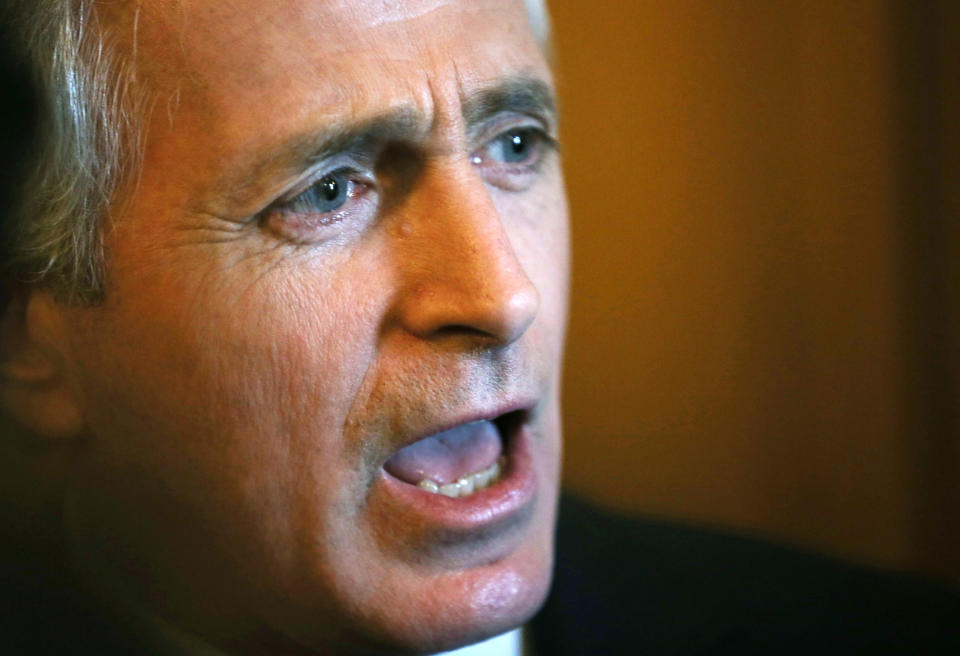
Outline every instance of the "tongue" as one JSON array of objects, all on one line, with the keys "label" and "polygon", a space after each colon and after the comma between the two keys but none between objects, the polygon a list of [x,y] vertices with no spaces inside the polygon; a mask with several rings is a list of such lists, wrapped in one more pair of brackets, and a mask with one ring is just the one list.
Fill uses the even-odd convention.
[{"label": "tongue", "polygon": [[492,422],[484,420],[468,423],[423,439],[398,451],[383,465],[387,472],[403,481],[413,484],[427,478],[441,484],[453,482],[462,476],[477,472],[491,466],[500,455],[502,448],[499,432]]}]

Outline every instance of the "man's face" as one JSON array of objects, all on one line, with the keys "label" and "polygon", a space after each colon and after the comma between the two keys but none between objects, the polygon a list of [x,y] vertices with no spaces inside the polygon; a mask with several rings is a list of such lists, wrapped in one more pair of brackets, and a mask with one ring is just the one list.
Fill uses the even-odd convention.
[{"label": "man's face", "polygon": [[[567,290],[566,208],[558,159],[550,143],[556,129],[549,69],[527,26],[523,2],[507,0],[289,0],[183,0],[143,3],[136,21],[122,11],[117,23],[136,30],[137,80],[151,101],[142,174],[127,202],[116,204],[106,241],[109,292],[103,306],[61,309],[71,340],[66,363],[89,430],[68,489],[67,522],[79,560],[101,577],[114,573],[162,617],[228,646],[333,645],[440,649],[512,628],[534,612],[548,588],[560,445],[558,387]],[[419,478],[448,483],[492,465],[504,456],[502,479],[481,491],[456,499],[419,488]]]}]

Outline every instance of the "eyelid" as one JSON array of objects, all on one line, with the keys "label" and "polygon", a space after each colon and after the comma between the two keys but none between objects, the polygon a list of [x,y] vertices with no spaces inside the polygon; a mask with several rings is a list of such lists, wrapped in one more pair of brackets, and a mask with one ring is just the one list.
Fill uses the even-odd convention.
[{"label": "eyelid", "polygon": [[267,209],[272,208],[282,208],[291,204],[326,177],[340,174],[350,178],[357,183],[368,185],[374,185],[374,177],[369,169],[365,170],[351,164],[336,165],[330,166],[329,160],[313,170],[270,204]]},{"label": "eyelid", "polygon": [[539,167],[547,155],[561,151],[559,141],[541,127],[529,125],[520,124],[514,127],[509,127],[498,132],[493,136],[471,151],[471,161],[477,162],[482,159],[477,153],[486,149],[499,140],[509,135],[519,133],[532,134],[536,141],[533,145],[540,153],[533,165]]},{"label": "eyelid", "polygon": [[[338,169],[322,170],[310,178],[311,183],[299,193],[290,192],[257,215],[260,227],[287,241],[303,244],[322,244],[333,240],[346,238],[356,233],[376,217],[379,203],[377,190],[373,184],[350,174],[352,169],[344,167]],[[318,186],[326,177],[341,177],[349,190],[346,196],[334,206],[325,207],[322,200],[307,196],[316,192]]]},{"label": "eyelid", "polygon": [[[540,140],[540,146],[551,152],[560,152],[560,143],[558,138],[549,132],[536,128],[528,128],[531,130],[535,133]],[[527,128],[522,127],[517,130],[526,130]]]},{"label": "eyelid", "polygon": [[554,132],[554,126],[547,118],[533,113],[510,112],[498,115],[474,129],[469,135],[470,151],[472,152],[480,148],[509,131],[529,129],[538,132],[545,142],[555,147],[558,142]]}]

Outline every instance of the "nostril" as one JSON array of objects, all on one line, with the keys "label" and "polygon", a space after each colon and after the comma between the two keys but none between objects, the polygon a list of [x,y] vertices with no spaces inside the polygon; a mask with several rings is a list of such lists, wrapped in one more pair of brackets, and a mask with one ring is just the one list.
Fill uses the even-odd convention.
[{"label": "nostril", "polygon": [[446,325],[439,328],[436,332],[441,336],[445,335],[450,336],[466,334],[480,338],[489,336],[486,332],[470,325],[463,324],[461,325]]}]

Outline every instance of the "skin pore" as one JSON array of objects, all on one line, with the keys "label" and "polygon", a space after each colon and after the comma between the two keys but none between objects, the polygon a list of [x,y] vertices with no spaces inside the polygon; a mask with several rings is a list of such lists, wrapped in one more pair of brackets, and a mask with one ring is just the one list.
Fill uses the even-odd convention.
[{"label": "skin pore", "polygon": [[[73,422],[56,430],[80,444],[68,475],[66,523],[76,561],[89,577],[146,612],[235,653],[412,653],[450,648],[516,627],[537,610],[549,585],[560,448],[559,380],[566,311],[568,257],[567,212],[555,139],[557,127],[550,70],[527,25],[523,2],[508,0],[357,1],[145,0],[135,8],[124,2],[103,18],[136,26],[136,81],[152,98],[140,179],[105,228],[107,300],[98,306],[66,306],[38,289],[28,301],[33,332],[56,365],[60,398]],[[510,417],[514,482],[467,499],[425,498],[384,474],[383,465],[400,447],[461,423]]]}]

